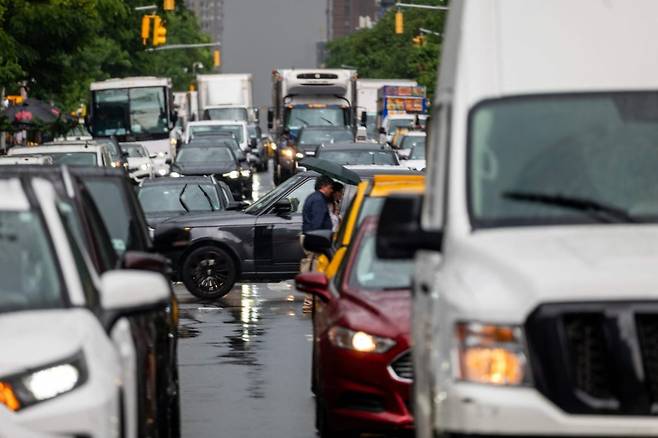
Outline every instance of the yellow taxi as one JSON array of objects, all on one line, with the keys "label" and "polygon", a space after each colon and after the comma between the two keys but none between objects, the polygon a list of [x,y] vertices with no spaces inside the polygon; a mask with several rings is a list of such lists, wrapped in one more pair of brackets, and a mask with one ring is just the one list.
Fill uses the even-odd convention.
[{"label": "yellow taxi", "polygon": [[335,252],[331,260],[323,255],[319,256],[316,265],[317,270],[324,273],[328,278],[332,278],[340,267],[342,260],[355,232],[366,217],[379,214],[387,196],[400,193],[417,194],[423,193],[425,189],[425,175],[375,175],[372,180],[364,181],[359,184],[353,200],[333,241]]}]

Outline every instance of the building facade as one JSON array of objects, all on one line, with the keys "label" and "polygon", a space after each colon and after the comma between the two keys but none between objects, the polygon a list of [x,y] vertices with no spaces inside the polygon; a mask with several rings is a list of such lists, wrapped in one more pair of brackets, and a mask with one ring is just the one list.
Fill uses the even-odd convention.
[{"label": "building facade", "polygon": [[348,35],[358,29],[371,27],[377,19],[380,8],[381,0],[327,0],[327,39],[328,41]]},{"label": "building facade", "polygon": [[185,0],[186,5],[196,16],[202,31],[210,35],[212,42],[222,42],[224,15],[224,0]]}]

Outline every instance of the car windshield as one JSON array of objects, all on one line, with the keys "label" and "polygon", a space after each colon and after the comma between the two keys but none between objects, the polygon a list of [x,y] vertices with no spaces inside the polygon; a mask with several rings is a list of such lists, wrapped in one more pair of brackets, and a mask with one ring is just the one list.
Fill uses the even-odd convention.
[{"label": "car windshield", "polygon": [[61,308],[65,305],[62,294],[61,280],[52,248],[49,243],[44,224],[38,215],[33,212],[0,211],[0,272],[3,280],[0,286],[0,312],[41,309]]},{"label": "car windshield", "polygon": [[239,143],[242,143],[244,139],[243,134],[243,125],[237,125],[225,124],[221,125],[193,125],[189,127],[191,139],[199,135],[201,136],[214,133],[218,133],[227,132],[232,134]]},{"label": "car windshield", "polygon": [[279,197],[285,193],[292,187],[296,185],[299,181],[300,176],[296,176],[288,179],[281,184],[270,191],[266,193],[255,202],[248,207],[244,212],[251,214],[257,214],[264,208],[268,205],[275,199]]},{"label": "car windshield", "polygon": [[230,163],[235,162],[235,158],[229,148],[225,147],[187,147],[181,149],[176,156],[176,162],[183,165],[188,164],[219,163]]},{"label": "car windshield", "polygon": [[93,121],[94,134],[103,137],[114,135],[123,136],[130,134],[161,134],[169,132],[168,121],[168,115],[166,109],[165,87],[138,87],[140,88],[99,90],[94,92],[93,105],[94,116]]},{"label": "car windshield", "polygon": [[[54,165],[60,165],[64,164],[72,166],[90,166],[94,167],[98,165],[96,152],[78,152],[56,153],[48,152],[46,156],[51,157]],[[29,155],[15,155],[18,156],[31,156]],[[39,153],[44,155],[44,153]]]},{"label": "car windshield", "polygon": [[416,146],[412,148],[410,153],[408,157],[409,160],[425,160],[426,158],[426,148],[424,144],[421,146]]},{"label": "car windshield", "polygon": [[141,145],[133,144],[121,144],[121,148],[123,152],[127,153],[129,158],[145,158],[149,156]]},{"label": "car windshield", "polygon": [[119,160],[121,157],[121,153],[119,145],[113,141],[109,139],[94,139],[97,144],[105,146],[106,149],[110,155],[113,160]]},{"label": "car windshield", "polygon": [[388,132],[390,133],[394,133],[398,128],[412,128],[413,126],[414,120],[412,119],[391,119],[388,124],[389,126]]},{"label": "car windshield", "polygon": [[299,144],[302,145],[315,145],[342,142],[348,142],[354,140],[351,131],[347,129],[343,130],[309,130],[305,129],[300,133]]},{"label": "car windshield", "polygon": [[658,221],[658,92],[618,93],[538,96],[491,101],[478,106],[472,111],[470,127],[469,194],[472,217],[475,223],[485,226],[643,220]]},{"label": "car windshield", "polygon": [[142,187],[137,195],[145,213],[178,212],[182,213],[187,212],[195,212],[214,211],[219,210],[221,206],[216,188],[211,184],[185,183],[176,183],[172,184],[155,184]]},{"label": "car windshield", "polygon": [[322,150],[318,156],[318,158],[336,163],[342,165],[397,165],[399,164],[393,152],[391,151],[377,151],[355,150]]},{"label": "car windshield", "polygon": [[293,107],[287,111],[286,118],[286,126],[293,130],[309,126],[346,126],[346,121],[344,112],[342,108],[338,107],[310,108],[304,107]]},{"label": "car windshield", "polygon": [[206,110],[207,118],[211,120],[248,120],[248,114],[247,109],[243,108],[213,108]]},{"label": "car windshield", "polygon": [[[426,142],[426,136],[410,135],[406,135],[402,140],[400,144],[400,149],[412,149],[416,148],[424,150]],[[422,157],[424,159],[424,152]]]},{"label": "car windshield", "polygon": [[350,288],[377,291],[410,289],[414,265],[414,259],[402,260],[387,260],[379,259],[376,255],[376,238],[374,233],[368,233],[362,240],[355,256],[355,262],[349,276],[349,282]]}]

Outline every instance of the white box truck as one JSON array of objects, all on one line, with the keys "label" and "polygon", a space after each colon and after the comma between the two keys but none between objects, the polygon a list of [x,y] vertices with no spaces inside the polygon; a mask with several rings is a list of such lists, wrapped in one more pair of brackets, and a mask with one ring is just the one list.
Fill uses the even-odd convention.
[{"label": "white box truck", "polygon": [[198,114],[201,120],[240,120],[254,122],[259,117],[253,107],[253,82],[251,74],[210,74],[208,75],[197,75],[198,105]]},{"label": "white box truck", "polygon": [[367,134],[369,138],[377,138],[377,117],[378,91],[381,87],[388,86],[403,86],[414,87],[418,85],[415,80],[401,79],[357,79],[357,105],[356,103],[358,117],[362,120],[364,111],[366,115],[366,120]]}]

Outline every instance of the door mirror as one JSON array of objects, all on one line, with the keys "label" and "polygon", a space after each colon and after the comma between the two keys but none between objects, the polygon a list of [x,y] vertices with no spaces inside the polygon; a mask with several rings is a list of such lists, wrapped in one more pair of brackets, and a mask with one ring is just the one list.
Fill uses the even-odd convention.
[{"label": "door mirror", "polygon": [[332,252],[332,234],[331,230],[316,230],[304,234],[303,242],[303,246],[306,251],[327,255],[326,256],[331,259],[333,255]]},{"label": "door mirror", "polygon": [[295,286],[299,291],[315,295],[327,303],[334,298],[328,289],[329,281],[325,274],[316,272],[310,272],[308,273],[300,274],[295,277]]},{"label": "door mirror", "polygon": [[377,256],[383,259],[406,259],[413,258],[416,251],[421,250],[441,251],[443,236],[442,231],[426,231],[422,229],[420,221],[423,201],[422,195],[392,195],[387,198],[382,209],[377,229],[377,239],[376,244]]},{"label": "door mirror", "polygon": [[255,122],[259,122],[260,118],[260,109],[258,108],[254,108],[253,110],[254,114]]},{"label": "door mirror", "polygon": [[134,270],[115,270],[107,272],[101,276],[101,304],[106,313],[104,319],[106,328],[110,329],[119,318],[136,314],[163,309],[171,302],[171,290],[170,283],[163,275],[150,272],[142,272]]},{"label": "door mirror", "polygon": [[167,276],[171,275],[172,271],[170,261],[165,257],[159,254],[149,253],[137,251],[127,251],[122,258],[122,269],[147,271],[156,272]]},{"label": "door mirror", "polygon": [[278,215],[286,215],[291,213],[293,209],[292,208],[292,204],[289,198],[283,198],[279,200],[274,204],[274,213]]},{"label": "door mirror", "polygon": [[270,131],[273,127],[274,113],[272,108],[269,108],[268,110],[268,114],[267,118],[268,122],[268,128]]},{"label": "door mirror", "polygon": [[367,114],[364,110],[363,112],[362,110],[360,118],[360,122],[361,126],[367,126],[367,121],[368,119]]},{"label": "door mirror", "polygon": [[256,137],[251,137],[250,140],[250,146],[252,149],[256,149],[258,144],[258,141]]},{"label": "door mirror", "polygon": [[251,205],[248,202],[244,201],[232,201],[234,202],[230,202],[226,207],[225,210],[230,211],[239,211],[244,210],[247,206]]}]

